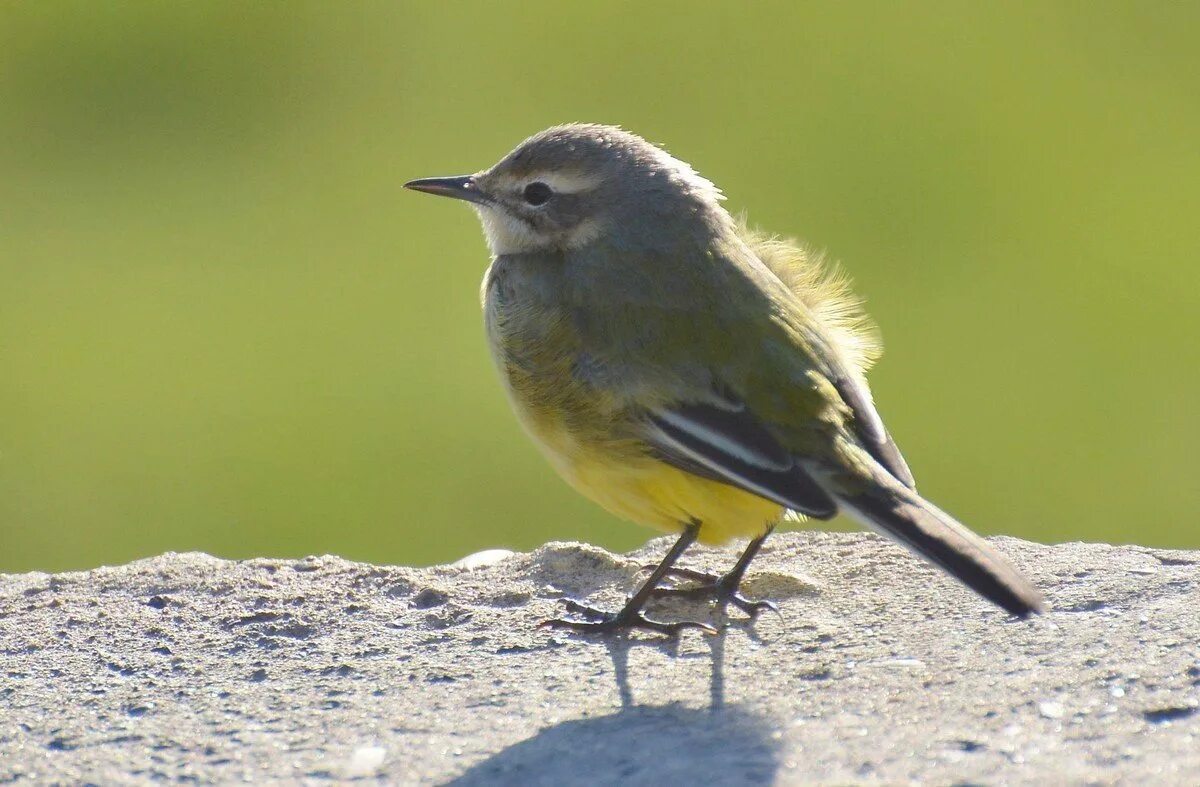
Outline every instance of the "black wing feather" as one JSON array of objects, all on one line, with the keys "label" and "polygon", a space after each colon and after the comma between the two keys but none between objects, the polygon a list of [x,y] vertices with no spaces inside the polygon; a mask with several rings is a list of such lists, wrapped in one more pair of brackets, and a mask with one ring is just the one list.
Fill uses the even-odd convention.
[{"label": "black wing feather", "polygon": [[834,376],[831,380],[842,399],[853,410],[855,429],[867,451],[895,478],[910,489],[915,490],[915,479],[899,449],[884,426],[864,385],[846,376]]},{"label": "black wing feather", "polygon": [[662,460],[685,471],[734,486],[778,503],[800,513],[819,519],[831,519],[837,512],[837,503],[794,459],[762,423],[743,407],[736,409],[688,402],[648,415],[647,437]]}]

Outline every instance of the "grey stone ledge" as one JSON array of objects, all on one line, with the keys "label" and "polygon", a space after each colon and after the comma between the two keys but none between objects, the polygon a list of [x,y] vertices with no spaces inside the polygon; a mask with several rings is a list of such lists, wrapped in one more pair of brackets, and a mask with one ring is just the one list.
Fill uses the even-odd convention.
[{"label": "grey stone ledge", "polygon": [[[174,780],[318,783],[354,779],[402,784],[973,783],[1196,783],[1200,763],[1200,552],[1076,543],[1050,546],[1003,538],[995,541],[1046,593],[1052,611],[1032,621],[1014,621],[891,544],[867,534],[800,532],[773,537],[751,570],[746,593],[778,601],[783,617],[766,616],[750,627],[734,614],[720,637],[690,631],[674,643],[647,634],[605,641],[536,628],[540,620],[560,614],[563,594],[614,607],[635,584],[638,566],[663,554],[665,539],[623,557],[583,544],[551,543],[529,554],[491,552],[448,566],[421,568],[373,566],[331,557],[227,561],[196,553],[176,554],[81,573],[0,575],[0,702],[0,781],[126,783]],[[689,552],[686,564],[717,570],[733,562],[736,548]],[[659,617],[713,619],[705,604],[661,603]]]}]

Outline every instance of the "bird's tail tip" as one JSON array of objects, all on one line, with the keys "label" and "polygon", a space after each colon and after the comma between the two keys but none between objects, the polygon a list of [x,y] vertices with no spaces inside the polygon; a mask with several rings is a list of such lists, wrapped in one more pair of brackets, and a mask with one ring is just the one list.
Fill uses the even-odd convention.
[{"label": "bird's tail tip", "polygon": [[837,498],[846,511],[865,525],[897,541],[941,568],[980,595],[1020,620],[1046,612],[1044,596],[996,548],[926,500],[897,484]]}]

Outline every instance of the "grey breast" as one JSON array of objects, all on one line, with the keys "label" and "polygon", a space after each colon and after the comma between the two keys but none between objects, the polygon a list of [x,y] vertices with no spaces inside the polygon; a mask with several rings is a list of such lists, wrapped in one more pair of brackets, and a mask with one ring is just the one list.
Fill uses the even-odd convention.
[{"label": "grey breast", "polygon": [[558,295],[562,290],[555,285],[560,269],[553,261],[535,255],[505,255],[496,258],[488,271],[484,285],[484,302],[485,322],[492,349],[498,362],[505,361],[532,372],[538,359],[545,360],[542,352],[551,340],[551,333],[562,329],[566,316]]}]

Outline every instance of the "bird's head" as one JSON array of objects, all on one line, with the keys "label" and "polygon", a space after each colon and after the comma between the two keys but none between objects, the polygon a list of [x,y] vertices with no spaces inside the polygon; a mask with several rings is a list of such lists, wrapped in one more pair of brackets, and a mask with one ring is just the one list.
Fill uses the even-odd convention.
[{"label": "bird's head", "polygon": [[[614,126],[574,124],[550,128],[527,139],[492,167],[473,175],[422,179],[405,183],[406,188],[465,200],[473,204],[482,221],[488,244],[494,255],[578,249],[604,236],[628,244],[653,241],[665,222],[703,221],[711,212],[725,215],[716,202],[722,197],[714,185],[696,174],[691,167],[637,136]],[[656,233],[640,231],[655,226]]]}]

